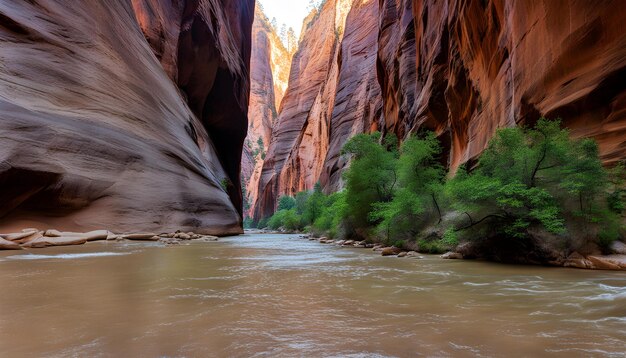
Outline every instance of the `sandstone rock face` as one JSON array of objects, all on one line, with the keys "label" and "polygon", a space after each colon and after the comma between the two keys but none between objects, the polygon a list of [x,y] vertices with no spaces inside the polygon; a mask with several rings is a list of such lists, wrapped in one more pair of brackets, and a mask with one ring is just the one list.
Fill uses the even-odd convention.
[{"label": "sandstone rock face", "polygon": [[250,68],[251,84],[249,107],[249,115],[248,134],[245,142],[242,163],[242,177],[247,189],[247,203],[256,201],[258,185],[264,158],[268,148],[274,122],[277,118],[279,106],[287,86],[292,53],[287,50],[273,28],[266,16],[257,4],[255,11],[255,18],[252,29],[252,52]]},{"label": "sandstone rock face", "polygon": [[[298,148],[300,138],[316,100],[321,101],[321,93],[326,82],[333,62],[332,57],[335,51],[336,41],[334,37],[327,35],[335,32],[335,16],[336,0],[328,0],[317,17],[309,22],[308,28],[302,38],[299,51],[295,54],[292,63],[288,88],[281,104],[278,118],[274,127],[266,158],[263,164],[258,190],[259,195],[255,205],[255,217],[263,217],[275,210],[277,195],[290,191],[286,184],[281,182],[283,168],[293,150]],[[321,154],[309,159],[320,162]],[[318,149],[324,152],[324,147]]]},{"label": "sandstone rock face", "polygon": [[598,140],[603,160],[608,163],[626,158],[626,86],[624,82],[626,71],[626,41],[622,21],[625,13],[622,1],[606,1],[599,3],[583,1],[559,2],[506,1],[502,0],[479,1],[465,0],[438,1],[420,0],[380,0],[381,12],[378,59],[378,74],[384,100],[384,131],[395,133],[401,138],[422,128],[437,131],[449,154],[449,165],[453,169],[479,155],[497,128],[533,123],[542,115],[552,118],[560,117],[575,137],[593,137]]},{"label": "sandstone rock face", "polygon": [[241,232],[239,173],[241,149],[245,135],[248,86],[247,80],[253,1],[206,0],[169,2],[152,0],[80,1],[53,0],[45,2],[5,2],[0,4],[0,179],[0,227],[22,227],[30,223],[45,223],[63,230],[107,228],[119,232],[156,229],[165,230],[187,229],[205,233],[224,234]]},{"label": "sandstone rock face", "polygon": [[322,172],[319,177],[320,182],[327,192],[338,191],[342,186],[341,174],[348,164],[348,160],[340,155],[341,150],[347,140],[356,134],[376,130],[382,114],[382,98],[376,75],[377,36],[377,27],[379,14],[378,5],[375,1],[360,0],[354,1],[345,23],[345,32],[342,40],[339,58],[339,73],[334,105],[329,125],[329,142]]},{"label": "sandstone rock face", "polygon": [[299,191],[310,189],[320,180],[328,192],[340,187],[341,171],[346,164],[339,155],[340,149],[348,138],[357,133],[368,131],[381,111],[382,102],[375,72],[378,7],[377,2],[362,0],[328,0],[319,12],[311,14],[305,21],[301,43],[292,63],[289,85],[281,105],[278,119],[274,126],[270,144],[258,187],[259,196],[254,206],[254,213],[257,218],[267,216],[275,210],[279,195],[292,195]]},{"label": "sandstone rock face", "polygon": [[523,0],[381,0],[377,1],[353,0],[348,6],[350,13],[335,42],[319,37],[322,31],[329,31],[339,14],[337,2],[328,0],[320,14],[313,14],[306,19],[299,52],[294,59],[290,83],[276,123],[258,189],[261,194],[255,204],[255,217],[260,218],[272,214],[279,196],[311,188],[319,179],[327,192],[341,188],[341,173],[347,164],[338,151],[348,138],[356,133],[376,130],[397,135],[401,140],[421,130],[434,130],[438,135],[447,155],[442,159],[453,171],[464,163],[473,164],[498,128],[520,125],[531,125],[543,116],[553,119],[559,117],[574,137],[593,137],[599,142],[602,160],[608,165],[626,158],[626,38],[622,20],[626,14],[623,2],[616,0],[602,1],[535,2]]},{"label": "sandstone rock face", "polygon": [[[251,49],[251,28],[254,15],[254,0],[235,1],[225,0],[187,0],[174,2],[155,0],[132,0],[137,19],[145,36],[163,67],[182,92],[190,108],[207,131],[219,160],[227,175],[221,182],[240,214],[242,201],[240,173],[241,169],[241,155],[246,134],[249,90],[249,72]],[[198,136],[192,129],[191,136]]]}]

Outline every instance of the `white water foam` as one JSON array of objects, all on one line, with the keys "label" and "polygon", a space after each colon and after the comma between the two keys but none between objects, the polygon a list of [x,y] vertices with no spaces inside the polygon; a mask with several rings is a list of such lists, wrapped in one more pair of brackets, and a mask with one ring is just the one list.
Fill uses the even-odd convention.
[{"label": "white water foam", "polygon": [[54,259],[61,259],[65,260],[70,259],[91,258],[96,257],[117,256],[128,255],[131,253],[129,252],[124,252],[126,253],[118,252],[97,252],[93,253],[85,253],[67,254],[45,255],[36,254],[16,255],[10,256],[5,259],[18,260],[31,260]]}]

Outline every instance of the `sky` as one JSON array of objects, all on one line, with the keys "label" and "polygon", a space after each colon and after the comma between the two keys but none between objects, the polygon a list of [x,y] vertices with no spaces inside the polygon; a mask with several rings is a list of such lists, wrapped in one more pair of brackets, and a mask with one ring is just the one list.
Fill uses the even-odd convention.
[{"label": "sky", "polygon": [[303,20],[307,16],[308,12],[307,8],[310,0],[260,0],[259,2],[263,5],[264,11],[270,21],[274,17],[277,19],[278,27],[285,23],[287,28],[291,27],[295,30],[296,38],[299,38]]}]

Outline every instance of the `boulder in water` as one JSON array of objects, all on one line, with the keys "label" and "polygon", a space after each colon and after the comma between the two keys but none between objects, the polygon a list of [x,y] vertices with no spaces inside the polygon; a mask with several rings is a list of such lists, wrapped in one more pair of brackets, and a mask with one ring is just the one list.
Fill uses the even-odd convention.
[{"label": "boulder in water", "polygon": [[446,259],[463,259],[463,255],[461,253],[455,252],[448,252],[442,255],[441,254],[441,258]]},{"label": "boulder in water", "polygon": [[626,245],[624,242],[618,241],[616,241],[611,244],[610,249],[614,254],[626,255]]},{"label": "boulder in water", "polygon": [[150,241],[158,241],[160,238],[153,233],[134,233],[132,234],[127,234],[122,236],[122,238],[129,240]]},{"label": "boulder in water", "polygon": [[393,247],[386,247],[381,250],[381,255],[384,256],[393,256],[398,255],[398,254],[403,251],[399,248],[395,247],[391,246]]},{"label": "boulder in water", "polygon": [[0,250],[19,250],[23,248],[18,244],[14,242],[1,238],[0,239]]},{"label": "boulder in water", "polygon": [[50,246],[59,246],[78,245],[83,244],[87,242],[87,238],[85,237],[74,236],[62,237],[51,237],[41,236],[22,245],[23,247],[34,248],[42,248]]}]

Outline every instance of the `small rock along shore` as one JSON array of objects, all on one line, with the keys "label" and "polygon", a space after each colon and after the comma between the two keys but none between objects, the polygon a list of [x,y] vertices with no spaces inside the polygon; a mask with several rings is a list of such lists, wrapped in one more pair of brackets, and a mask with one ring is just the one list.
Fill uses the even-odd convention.
[{"label": "small rock along shore", "polygon": [[[159,242],[166,245],[178,245],[184,242],[193,240],[206,242],[217,241],[219,237],[179,231],[168,233],[160,233],[142,232],[119,234],[106,230],[97,230],[86,232],[71,232],[48,229],[43,231],[35,228],[27,228],[19,232],[5,233],[0,233],[0,250],[14,250],[37,249],[55,246],[81,245],[92,241],[123,241],[121,240]],[[606,270],[626,271],[626,244],[617,241],[612,248],[614,255],[592,255],[584,256],[576,252],[572,253],[565,259],[551,263],[552,266]],[[315,237],[309,234],[293,234],[300,239],[319,242],[321,244],[345,247],[369,249],[383,256],[419,259],[425,258],[420,253],[396,247],[353,240],[335,240],[324,237]],[[448,252],[439,256],[443,259],[464,259],[463,253],[455,252]],[[246,231],[247,234],[285,234],[280,232],[261,230]]]},{"label": "small rock along shore", "polygon": [[219,237],[207,235],[202,235],[191,232],[184,232],[178,231],[170,233],[161,233],[139,232],[135,233],[117,234],[107,230],[97,230],[86,232],[72,232],[60,231],[53,229],[48,229],[44,231],[34,228],[28,228],[19,232],[5,233],[0,233],[0,250],[12,250],[37,249],[55,246],[81,245],[88,242],[99,241],[119,241],[123,240],[159,242],[168,245],[176,245],[188,240],[205,241],[217,241]]},{"label": "small rock along shore", "polygon": [[[557,261],[550,263],[551,266],[562,267],[567,267],[583,269],[611,270],[618,271],[626,271],[626,244],[617,241],[613,246],[612,249],[615,254],[607,255],[592,255],[584,256],[576,252],[573,253],[563,260]],[[304,240],[316,241],[322,244],[345,247],[371,249],[374,252],[384,256],[403,258],[413,258],[418,259],[425,258],[421,254],[415,251],[406,250],[393,246],[387,246],[380,244],[367,243],[366,241],[344,240],[333,240],[326,237],[315,237],[309,234],[301,234],[297,237]],[[447,252],[439,256],[443,259],[466,259],[460,252]]]}]

